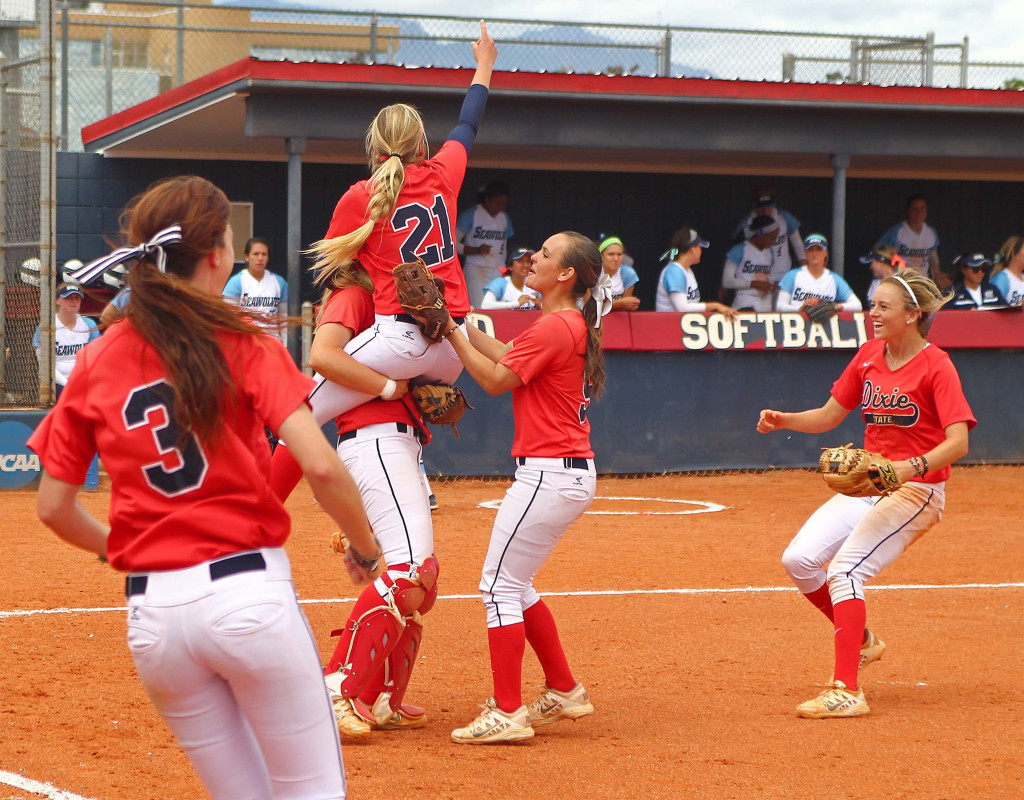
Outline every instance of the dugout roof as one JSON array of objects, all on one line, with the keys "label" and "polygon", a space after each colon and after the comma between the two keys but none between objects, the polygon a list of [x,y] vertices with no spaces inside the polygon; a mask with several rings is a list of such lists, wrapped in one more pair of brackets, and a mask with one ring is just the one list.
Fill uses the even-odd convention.
[{"label": "dugout roof", "polygon": [[[833,175],[832,155],[849,156],[848,177],[990,180],[1024,180],[1024,154],[1019,145],[1019,129],[1024,117],[1024,92],[1015,91],[731,81],[627,76],[495,72],[481,136],[473,151],[473,166],[493,168],[811,176]],[[112,157],[287,160],[289,140],[303,142],[302,161],[362,163],[366,126],[380,107],[393,102],[410,102],[422,110],[435,149],[455,122],[471,73],[467,70],[370,65],[273,62],[244,59],[87,127],[81,132],[86,150]]]}]

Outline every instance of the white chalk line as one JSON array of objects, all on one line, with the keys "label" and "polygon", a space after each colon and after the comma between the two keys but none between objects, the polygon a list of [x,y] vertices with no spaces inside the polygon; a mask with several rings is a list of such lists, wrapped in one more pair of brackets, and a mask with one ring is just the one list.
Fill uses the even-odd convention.
[{"label": "white chalk line", "polygon": [[[730,509],[729,507],[706,501],[685,500],[681,499],[615,496],[602,496],[595,498],[602,501],[632,501],[657,502],[698,506],[694,509],[670,511],[626,511],[604,510],[588,510],[583,513],[587,515],[600,515],[633,516],[648,515],[665,516],[687,515],[719,512]],[[498,509],[502,502],[501,498],[479,502],[477,507],[493,510]]]},{"label": "white chalk line", "polygon": [[[750,594],[788,592],[797,592],[796,586],[747,586],[743,587],[728,587],[616,590],[582,590],[562,592],[539,592],[542,597],[576,597],[599,596],[655,595],[687,595],[692,596],[730,594]],[[1024,582],[1004,583],[932,584],[900,584],[867,586],[866,592],[927,590],[936,591],[959,590],[1024,589]],[[60,608],[0,611],[0,619],[58,614],[126,612],[127,607],[112,607],[78,608],[58,607]],[[299,601],[302,605],[354,603],[357,598],[325,598],[321,599],[303,599]],[[479,599],[479,594],[454,594],[440,596],[438,600],[454,600]]]},{"label": "white chalk line", "polygon": [[91,800],[83,796],[59,789],[53,785],[32,780],[17,774],[4,771],[0,771],[0,782],[18,789],[48,798],[50,800]]}]

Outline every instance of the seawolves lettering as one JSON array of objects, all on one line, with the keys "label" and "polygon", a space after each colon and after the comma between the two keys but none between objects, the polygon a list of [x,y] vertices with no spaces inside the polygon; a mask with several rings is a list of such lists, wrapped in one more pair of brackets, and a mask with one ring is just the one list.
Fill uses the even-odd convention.
[{"label": "seawolves lettering", "polygon": [[280,303],[280,298],[270,297],[253,297],[245,296],[242,301],[242,307],[251,308],[276,308]]},{"label": "seawolves lettering", "polygon": [[494,230],[485,229],[479,226],[474,229],[473,237],[477,239],[492,240],[504,240],[506,237],[506,229]]},{"label": "seawolves lettering", "polygon": [[722,314],[685,313],[681,315],[682,345],[686,350],[799,349],[857,349],[868,340],[864,312],[855,312],[847,320],[835,315],[824,324],[812,322],[800,312],[742,312],[731,321]]},{"label": "seawolves lettering", "polygon": [[74,355],[86,345],[84,344],[61,345],[59,344],[55,346],[55,354],[57,357]]}]

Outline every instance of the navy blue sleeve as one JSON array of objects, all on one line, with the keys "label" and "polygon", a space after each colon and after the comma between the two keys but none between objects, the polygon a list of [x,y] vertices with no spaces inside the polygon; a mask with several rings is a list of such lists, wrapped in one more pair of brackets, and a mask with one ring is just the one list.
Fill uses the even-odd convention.
[{"label": "navy blue sleeve", "polygon": [[459,122],[449,135],[447,140],[455,140],[461,143],[469,154],[482,118],[489,92],[487,88],[479,84],[472,84],[467,92],[460,114]]}]

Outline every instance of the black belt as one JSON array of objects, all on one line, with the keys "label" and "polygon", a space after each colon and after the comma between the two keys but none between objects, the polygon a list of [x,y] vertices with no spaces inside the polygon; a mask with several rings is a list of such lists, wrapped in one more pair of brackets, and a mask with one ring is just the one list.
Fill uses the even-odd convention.
[{"label": "black belt", "polygon": [[[564,468],[569,469],[574,469],[589,470],[589,459],[583,458],[562,458]],[[518,457],[515,459],[517,466],[526,466],[528,459],[524,457]]]},{"label": "black belt", "polygon": [[[393,316],[396,322],[400,322],[412,324],[419,324],[419,321],[409,314],[398,314]],[[465,317],[453,318],[453,322],[457,325],[461,326],[465,321]]]},{"label": "black belt", "polygon": [[[235,574],[252,571],[261,571],[266,569],[266,563],[262,554],[258,552],[250,552],[228,557],[209,564],[210,580],[217,580]],[[148,575],[127,576],[125,591],[127,597],[145,593],[148,581]]]},{"label": "black belt", "polygon": [[[400,433],[412,433],[422,442],[424,437],[422,432],[417,428],[401,422],[395,422],[396,429]],[[359,428],[355,430],[339,434],[337,441],[339,445],[343,442],[350,440],[357,437]],[[379,423],[383,425],[388,423]]]}]

